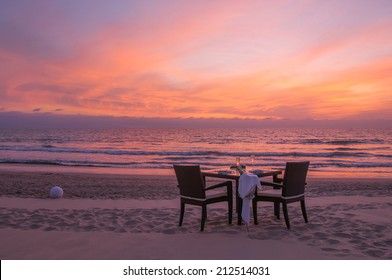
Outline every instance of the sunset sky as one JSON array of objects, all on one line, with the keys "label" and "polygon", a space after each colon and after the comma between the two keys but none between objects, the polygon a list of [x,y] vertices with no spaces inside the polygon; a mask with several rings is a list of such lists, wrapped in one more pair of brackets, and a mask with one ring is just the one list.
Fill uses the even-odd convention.
[{"label": "sunset sky", "polygon": [[312,1],[259,1],[255,0],[231,1],[161,1],[34,0],[1,0],[0,8],[0,113],[17,112],[39,114],[106,116],[178,118],[223,118],[345,120],[392,119],[392,0]]}]

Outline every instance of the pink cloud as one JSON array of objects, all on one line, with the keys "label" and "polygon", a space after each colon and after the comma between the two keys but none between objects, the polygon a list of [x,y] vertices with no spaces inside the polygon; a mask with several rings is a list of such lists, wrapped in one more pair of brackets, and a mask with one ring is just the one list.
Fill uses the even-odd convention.
[{"label": "pink cloud", "polygon": [[369,6],[352,8],[360,17],[347,14],[352,4],[331,1],[289,3],[284,1],[209,1],[177,2],[166,5],[158,2],[154,5],[140,3],[135,6],[112,6],[103,11],[100,3],[91,14],[84,14],[85,3],[73,14],[71,5],[52,5],[50,1],[35,8],[43,8],[40,16],[25,9],[22,14],[12,13],[7,18],[7,26],[15,29],[1,29],[0,60],[7,70],[0,70],[0,95],[4,110],[30,111],[39,106],[44,111],[52,111],[60,108],[69,113],[92,115],[141,116],[239,118],[329,118],[333,119],[365,116],[370,117],[372,112],[383,112],[387,118],[391,116],[386,107],[391,105],[388,90],[391,84],[390,58],[392,54],[392,42],[388,39],[392,28],[387,11],[390,7]]}]

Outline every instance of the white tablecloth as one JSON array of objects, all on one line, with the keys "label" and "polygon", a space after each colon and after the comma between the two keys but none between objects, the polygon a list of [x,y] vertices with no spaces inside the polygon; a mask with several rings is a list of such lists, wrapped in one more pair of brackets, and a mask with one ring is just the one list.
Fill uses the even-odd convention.
[{"label": "white tablecloth", "polygon": [[258,176],[244,172],[240,177],[239,180],[239,185],[238,187],[239,195],[243,200],[242,209],[242,213],[241,213],[243,221],[247,224],[251,223],[250,222],[250,209],[251,201],[254,195],[256,188],[260,190],[262,189]]}]

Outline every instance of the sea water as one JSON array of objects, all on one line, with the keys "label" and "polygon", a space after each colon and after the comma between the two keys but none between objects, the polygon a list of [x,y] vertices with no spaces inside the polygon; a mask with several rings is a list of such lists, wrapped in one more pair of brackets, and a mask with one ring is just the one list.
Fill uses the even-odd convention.
[{"label": "sea water", "polygon": [[347,175],[349,177],[375,177],[392,178],[392,129],[248,129],[204,129],[196,128],[150,129],[131,128],[127,129],[28,129],[20,130],[6,129],[0,130],[0,165],[46,166],[81,167],[99,168],[103,172],[114,170],[132,171],[140,169],[147,170],[172,170],[173,164],[199,164],[204,169],[225,168],[235,163],[236,157],[240,157],[242,163],[252,168],[251,156],[255,155],[254,168],[265,170],[284,167],[286,161],[310,161],[310,174],[318,174],[327,177],[338,177]]}]

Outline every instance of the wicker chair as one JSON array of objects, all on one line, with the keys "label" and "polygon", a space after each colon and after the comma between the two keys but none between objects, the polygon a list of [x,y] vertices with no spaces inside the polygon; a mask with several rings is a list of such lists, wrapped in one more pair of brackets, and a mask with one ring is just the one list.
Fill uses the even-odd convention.
[{"label": "wicker chair", "polygon": [[290,223],[288,213],[287,204],[300,201],[303,217],[306,224],[308,221],[305,204],[305,191],[306,179],[309,166],[309,161],[306,162],[288,162],[287,161],[283,179],[277,179],[275,183],[265,182],[261,182],[262,185],[271,186],[275,188],[268,190],[257,191],[252,201],[254,221],[257,225],[257,202],[264,201],[274,202],[274,209],[275,215],[279,220],[280,216],[280,204],[282,204],[285,221],[287,228],[290,229]]},{"label": "wicker chair", "polygon": [[[201,224],[200,230],[203,231],[207,215],[207,205],[209,204],[227,201],[228,205],[228,220],[230,225],[232,222],[232,181],[227,181],[207,187],[205,185],[205,181],[201,172],[200,166],[196,165],[174,165],[174,168],[177,179],[180,192],[180,203],[181,205],[179,226],[182,226],[185,209],[185,204],[197,205],[202,207]],[[221,188],[226,187],[225,192],[210,194],[206,191],[214,189]]]}]

